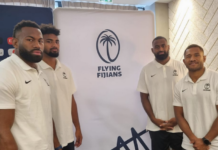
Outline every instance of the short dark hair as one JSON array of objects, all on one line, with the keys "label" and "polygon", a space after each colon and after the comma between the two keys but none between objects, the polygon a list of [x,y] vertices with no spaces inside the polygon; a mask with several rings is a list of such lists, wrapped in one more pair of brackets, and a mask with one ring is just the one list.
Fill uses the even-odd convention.
[{"label": "short dark hair", "polygon": [[162,39],[166,40],[167,43],[167,40],[165,37],[161,36],[157,36],[157,37],[153,39],[152,44],[153,46],[154,41],[161,39]]},{"label": "short dark hair", "polygon": [[184,54],[184,58],[185,56],[185,54],[188,49],[196,47],[199,48],[204,54],[204,51],[202,47],[196,44],[192,44],[190,45],[185,49]]},{"label": "short dark hair", "polygon": [[56,28],[56,27],[51,24],[41,24],[40,27],[41,31],[43,35],[48,34],[53,34],[57,36],[60,35],[60,30]]},{"label": "short dark hair", "polygon": [[15,39],[17,32],[20,32],[23,27],[31,27],[35,28],[40,29],[39,25],[35,22],[30,20],[22,20],[22,21],[16,24],[13,30],[13,36]]}]

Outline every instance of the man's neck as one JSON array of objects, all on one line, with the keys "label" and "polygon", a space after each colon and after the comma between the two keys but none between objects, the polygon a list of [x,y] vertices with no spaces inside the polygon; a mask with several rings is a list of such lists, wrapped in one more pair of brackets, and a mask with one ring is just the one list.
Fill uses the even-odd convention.
[{"label": "man's neck", "polygon": [[36,63],[30,62],[27,61],[22,58],[19,54],[20,53],[16,53],[15,51],[15,55],[16,55],[21,59],[29,66],[37,70],[37,66]]},{"label": "man's neck", "polygon": [[55,70],[57,62],[56,58],[55,57],[51,57],[46,54],[44,54],[43,59],[44,62],[46,63]]},{"label": "man's neck", "polygon": [[157,62],[163,65],[165,65],[170,59],[169,55],[166,59],[162,60],[160,60],[156,59]]},{"label": "man's neck", "polygon": [[203,75],[205,71],[205,67],[200,70],[196,71],[189,71],[189,75],[192,80],[194,83],[197,82],[198,79]]}]

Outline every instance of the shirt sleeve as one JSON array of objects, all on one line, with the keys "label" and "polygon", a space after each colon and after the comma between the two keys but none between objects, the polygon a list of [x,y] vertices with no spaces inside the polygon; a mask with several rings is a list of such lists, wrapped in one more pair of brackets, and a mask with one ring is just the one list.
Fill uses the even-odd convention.
[{"label": "shirt sleeve", "polygon": [[12,74],[11,72],[5,70],[0,68],[0,109],[15,109],[15,101],[16,97],[15,95],[16,91],[16,87],[15,85],[16,81],[14,80],[15,78]]},{"label": "shirt sleeve", "polygon": [[174,98],[173,105],[176,106],[182,106],[182,103],[180,93],[180,92],[179,88],[180,90],[179,85],[181,83],[177,83],[175,87],[174,94]]},{"label": "shirt sleeve", "polygon": [[143,68],[140,75],[137,88],[138,91],[144,93],[149,93],[148,90],[147,86],[146,77],[145,68]]}]

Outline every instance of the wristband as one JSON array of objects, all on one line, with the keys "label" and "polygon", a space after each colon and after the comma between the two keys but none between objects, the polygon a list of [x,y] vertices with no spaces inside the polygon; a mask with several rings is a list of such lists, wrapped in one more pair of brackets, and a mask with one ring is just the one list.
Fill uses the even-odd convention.
[{"label": "wristband", "polygon": [[61,144],[59,147],[55,148],[55,150],[59,150],[63,148],[62,147]]},{"label": "wristband", "polygon": [[203,138],[202,139],[204,143],[204,144],[208,146],[209,145],[211,145],[211,142],[207,139],[205,137]]}]

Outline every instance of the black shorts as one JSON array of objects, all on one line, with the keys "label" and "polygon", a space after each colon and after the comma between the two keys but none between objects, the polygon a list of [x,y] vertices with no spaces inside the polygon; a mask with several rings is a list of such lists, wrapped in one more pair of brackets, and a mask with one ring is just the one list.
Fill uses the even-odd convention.
[{"label": "black shorts", "polygon": [[63,149],[61,150],[74,150],[74,141],[70,143],[69,142],[67,146],[63,147]]},{"label": "black shorts", "polygon": [[173,150],[184,150],[181,145],[182,143],[183,137],[183,133],[171,133],[164,131],[149,131],[149,132],[151,139],[152,150],[168,150],[170,146]]}]

